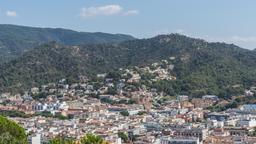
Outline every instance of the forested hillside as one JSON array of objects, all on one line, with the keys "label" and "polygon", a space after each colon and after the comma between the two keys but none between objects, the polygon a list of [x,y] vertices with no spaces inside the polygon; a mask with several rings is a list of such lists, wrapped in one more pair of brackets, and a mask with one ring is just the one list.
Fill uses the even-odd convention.
[{"label": "forested hillside", "polygon": [[95,44],[79,46],[68,46],[52,43],[43,45],[25,54],[21,57],[2,66],[0,73],[0,84],[1,90],[10,90],[16,88],[27,88],[41,84],[56,81],[62,78],[67,78],[75,82],[81,75],[89,76],[121,68],[125,68],[131,66],[139,66],[148,65],[174,56],[173,64],[174,64],[173,74],[178,79],[174,81],[163,81],[160,83],[173,89],[173,94],[187,94],[197,96],[203,94],[213,94],[220,95],[224,97],[230,92],[251,86],[256,84],[256,55],[255,51],[246,50],[232,44],[218,43],[209,43],[203,40],[191,38],[177,34],[163,35],[148,39],[126,41],[118,44]]}]

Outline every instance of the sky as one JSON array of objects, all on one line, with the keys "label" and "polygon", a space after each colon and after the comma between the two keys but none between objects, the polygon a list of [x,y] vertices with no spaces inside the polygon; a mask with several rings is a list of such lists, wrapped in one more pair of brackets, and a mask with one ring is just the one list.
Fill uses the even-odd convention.
[{"label": "sky", "polygon": [[160,34],[179,33],[193,37],[200,38],[213,42],[217,41],[220,42],[233,43],[244,48],[252,49],[256,48],[256,0],[0,0],[0,24],[12,24],[39,27],[64,28],[71,29],[78,31],[89,32],[97,32],[118,33],[129,34],[139,38],[149,38]]}]

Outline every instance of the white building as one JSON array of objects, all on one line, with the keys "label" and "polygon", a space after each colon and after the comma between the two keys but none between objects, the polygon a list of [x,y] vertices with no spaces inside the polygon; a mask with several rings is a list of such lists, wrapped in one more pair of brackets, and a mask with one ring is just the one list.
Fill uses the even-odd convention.
[{"label": "white building", "polygon": [[31,136],[29,140],[29,144],[41,144],[41,134],[36,134],[35,136]]},{"label": "white building", "polygon": [[239,125],[237,126],[244,127],[255,127],[256,125],[256,120],[254,119],[241,119],[243,120],[239,120],[237,124]]},{"label": "white building", "polygon": [[199,138],[191,137],[179,137],[175,138],[167,137],[162,137],[160,140],[160,144],[202,144],[199,142]]},{"label": "white building", "polygon": [[181,102],[184,101],[188,101],[189,99],[189,97],[185,95],[179,95],[178,97],[177,95],[177,100]]},{"label": "white building", "polygon": [[220,128],[224,127],[224,121],[210,120],[207,121],[207,126],[210,128]]},{"label": "white building", "polygon": [[256,104],[247,104],[240,107],[241,112],[242,111],[251,112],[256,112]]}]

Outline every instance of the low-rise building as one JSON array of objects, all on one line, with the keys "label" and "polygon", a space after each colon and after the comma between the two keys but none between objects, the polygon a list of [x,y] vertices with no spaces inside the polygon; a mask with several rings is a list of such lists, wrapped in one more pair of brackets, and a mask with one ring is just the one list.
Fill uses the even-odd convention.
[{"label": "low-rise building", "polygon": [[201,141],[200,143],[199,138],[193,137],[164,137],[160,138],[160,144],[201,144]]}]

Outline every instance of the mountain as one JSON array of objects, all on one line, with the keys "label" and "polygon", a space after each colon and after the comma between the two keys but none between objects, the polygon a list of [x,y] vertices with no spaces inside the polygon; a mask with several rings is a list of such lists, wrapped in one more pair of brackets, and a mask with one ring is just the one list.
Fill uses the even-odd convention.
[{"label": "mountain", "polygon": [[0,62],[5,62],[12,59],[17,58],[15,57],[20,56],[25,52],[31,49],[44,43],[49,43],[47,42],[55,41],[61,44],[70,45],[92,44],[107,43],[118,43],[123,41],[135,39],[132,36],[120,34],[115,34],[101,33],[99,32],[95,33],[79,32],[71,30],[58,28],[39,28],[22,26],[12,25],[0,24]]},{"label": "mountain", "polygon": [[1,90],[10,90],[30,87],[49,82],[53,82],[63,78],[67,78],[71,80],[75,80],[82,75],[90,76],[94,74],[106,72],[120,68],[132,66],[145,66],[172,57],[176,58],[172,62],[174,66],[172,74],[178,78],[174,81],[162,81],[161,83],[172,89],[174,94],[186,94],[196,96],[204,94],[214,94],[226,97],[231,93],[242,88],[247,88],[256,84],[256,53],[250,50],[240,48],[232,44],[218,43],[210,43],[200,39],[196,39],[177,34],[163,35],[148,39],[133,40],[115,44],[90,44],[78,46],[70,46],[52,43],[42,45],[26,53],[22,56],[6,64],[2,64],[0,72],[0,86]]}]

